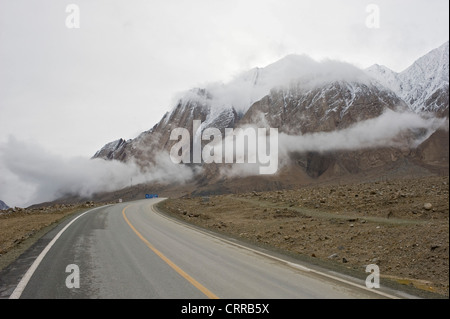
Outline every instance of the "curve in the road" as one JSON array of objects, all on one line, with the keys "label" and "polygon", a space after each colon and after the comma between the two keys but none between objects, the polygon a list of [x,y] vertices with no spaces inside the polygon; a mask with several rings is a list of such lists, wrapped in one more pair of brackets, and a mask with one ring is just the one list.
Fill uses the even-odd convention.
[{"label": "curve in the road", "polygon": [[61,230],[58,233],[50,242],[39,255],[24,275],[8,299],[19,299],[21,296],[29,281],[40,264],[48,252],[53,246],[63,233],[75,222],[80,218],[86,214],[101,208],[105,207],[110,205],[106,205],[106,206],[98,207],[87,211],[79,215],[71,221]]},{"label": "curve in the road", "polygon": [[[37,251],[32,266],[23,270],[24,275],[12,293],[9,298],[194,298],[284,298],[383,298],[408,297],[400,292],[387,289],[369,289],[356,280],[310,265],[301,264],[294,260],[249,246],[174,219],[158,211],[154,205],[162,199],[139,201],[95,208],[77,216],[65,225],[61,225],[60,231],[48,236],[45,243],[49,242],[41,252]],[[68,289],[66,282],[67,275],[65,269],[68,264],[78,264],[82,274],[81,289]]]},{"label": "curve in the road", "polygon": [[218,297],[184,271],[178,266],[157,249],[137,230],[131,223],[127,217],[125,212],[129,206],[126,206],[122,211],[122,215],[127,223],[140,239],[158,256],[179,274],[210,299],[218,299]]}]

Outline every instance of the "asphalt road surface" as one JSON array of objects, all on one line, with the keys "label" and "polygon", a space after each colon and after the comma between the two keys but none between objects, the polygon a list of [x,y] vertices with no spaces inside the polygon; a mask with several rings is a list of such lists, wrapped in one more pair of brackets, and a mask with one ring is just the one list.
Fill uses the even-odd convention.
[{"label": "asphalt road surface", "polygon": [[358,281],[329,272],[322,272],[305,265],[299,264],[244,245],[235,241],[222,238],[172,219],[157,212],[153,205],[163,199],[147,199],[97,208],[77,216],[55,234],[11,294],[9,298],[103,298],[125,299],[134,298],[193,299],[207,298],[248,299],[351,298],[389,298],[394,296],[377,289],[367,289],[362,280]]}]

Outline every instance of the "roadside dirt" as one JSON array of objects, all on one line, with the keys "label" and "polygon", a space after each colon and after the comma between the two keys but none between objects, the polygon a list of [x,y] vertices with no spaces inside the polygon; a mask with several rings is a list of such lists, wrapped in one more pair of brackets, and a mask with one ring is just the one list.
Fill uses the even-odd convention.
[{"label": "roadside dirt", "polygon": [[449,177],[426,177],[413,179],[402,179],[383,182],[307,187],[299,189],[191,198],[170,199],[160,204],[160,209],[190,223],[247,241],[294,255],[307,257],[312,260],[320,260],[353,271],[364,272],[367,264],[377,264],[380,269],[381,278],[388,279],[400,284],[417,288],[423,291],[432,292],[445,297],[449,296]]},{"label": "roadside dirt", "polygon": [[50,206],[29,209],[19,208],[11,208],[7,210],[0,211],[0,271],[7,266],[38,239],[53,227],[67,217],[97,205],[92,202],[87,203],[74,205],[75,204],[67,205],[58,204]]}]

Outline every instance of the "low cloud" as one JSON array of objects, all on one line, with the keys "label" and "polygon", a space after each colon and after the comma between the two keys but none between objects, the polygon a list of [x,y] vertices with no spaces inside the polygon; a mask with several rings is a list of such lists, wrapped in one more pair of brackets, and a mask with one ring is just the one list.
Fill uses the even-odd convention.
[{"label": "low cloud", "polygon": [[328,132],[321,132],[295,136],[292,135],[280,134],[279,145],[280,152],[284,154],[291,152],[317,152],[354,150],[381,147],[415,148],[439,128],[444,127],[448,120],[409,112],[396,112],[388,109],[378,117],[371,119],[359,122],[345,129]]},{"label": "low cloud", "polygon": [[[277,159],[272,158],[271,161],[278,160],[278,166],[279,168],[290,163],[290,154],[294,153],[315,152],[349,151],[365,149],[372,149],[382,147],[409,148],[415,148],[419,145],[438,129],[448,129],[448,120],[443,118],[436,118],[429,115],[409,112],[398,112],[388,109],[378,117],[371,119],[359,122],[347,128],[329,132],[320,132],[301,135],[292,135],[284,133],[279,133],[278,138],[278,150]],[[232,164],[222,168],[220,173],[224,176],[233,177],[258,175],[259,163],[253,164],[246,163],[244,164]],[[237,157],[252,156],[247,154],[236,154]],[[248,153],[248,147],[243,150]]]},{"label": "low cloud", "polygon": [[84,196],[88,197],[97,192],[111,191],[123,188],[133,184],[153,182],[167,183],[174,182],[186,182],[194,176],[194,171],[185,166],[172,164],[169,159],[169,155],[161,153],[156,155],[154,164],[150,166],[144,171],[133,162],[106,161],[102,159],[91,159],[80,157],[66,158],[52,154],[37,144],[17,140],[13,137],[9,137],[8,141],[0,146],[0,173],[2,177],[0,183],[0,198],[9,205],[25,207],[34,204],[47,201],[51,201],[68,194]]},{"label": "low cloud", "polygon": [[[64,195],[73,194],[88,197],[98,192],[111,191],[129,186],[131,182],[135,184],[154,182],[165,183],[176,182],[182,184],[202,174],[202,167],[193,170],[192,166],[176,164],[171,161],[168,151],[160,152],[153,157],[153,163],[144,169],[133,162],[106,161],[102,159],[90,159],[81,157],[65,158],[51,153],[35,143],[21,141],[10,136],[7,141],[0,145],[0,198],[10,206],[20,206],[24,207],[37,203],[54,200]],[[381,147],[415,148],[439,128],[448,128],[448,120],[413,113],[397,112],[388,110],[377,118],[366,120],[342,130],[299,135],[278,134],[278,153],[270,161],[278,161],[278,168],[289,163],[289,155],[294,152],[321,152],[365,149]],[[240,177],[260,174],[260,163],[252,164],[247,161],[243,163],[228,164],[221,167],[220,173],[230,177]],[[236,148],[235,158],[259,158],[254,154],[248,154],[248,146]],[[266,145],[267,150],[273,150],[274,145]]]},{"label": "low cloud", "polygon": [[176,95],[173,101],[176,106],[180,100],[183,103],[194,102],[211,107],[212,112],[223,110],[225,108],[232,107],[238,112],[245,113],[252,104],[270,93],[271,90],[282,87],[288,87],[293,84],[301,83],[303,89],[308,90],[313,88],[319,86],[339,80],[369,84],[374,80],[369,77],[360,69],[349,63],[338,61],[329,60],[317,61],[306,55],[289,55],[284,58],[263,68],[255,68],[240,74],[227,83],[218,82],[205,84],[203,90],[191,90]]}]

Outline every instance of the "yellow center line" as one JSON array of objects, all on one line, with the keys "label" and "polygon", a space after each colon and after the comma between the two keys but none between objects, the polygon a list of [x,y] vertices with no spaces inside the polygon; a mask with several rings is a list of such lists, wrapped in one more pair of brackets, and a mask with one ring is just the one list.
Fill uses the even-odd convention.
[{"label": "yellow center line", "polygon": [[158,250],[138,231],[130,222],[125,213],[126,209],[130,206],[127,206],[123,209],[122,214],[126,222],[141,240],[157,255],[173,269],[184,278],[204,294],[211,299],[219,299],[215,294],[210,291],[185,272],[168,258]]}]

